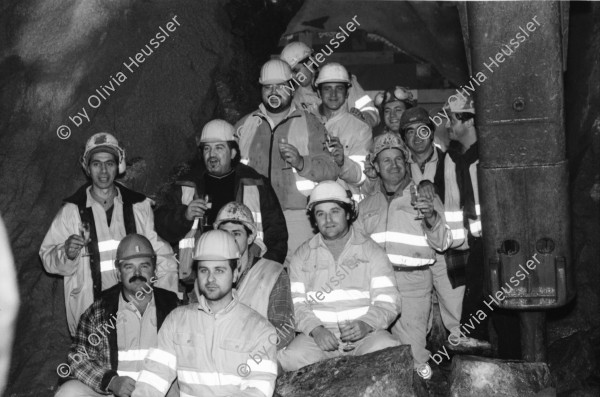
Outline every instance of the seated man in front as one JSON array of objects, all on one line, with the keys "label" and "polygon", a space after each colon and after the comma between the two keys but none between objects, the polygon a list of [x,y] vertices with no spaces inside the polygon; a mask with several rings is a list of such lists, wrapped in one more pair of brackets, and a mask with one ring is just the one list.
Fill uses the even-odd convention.
[{"label": "seated man in front", "polygon": [[[240,301],[256,311],[268,320],[276,329],[278,335],[277,350],[284,348],[294,339],[295,334],[294,317],[294,310],[290,290],[290,281],[287,273],[281,264],[263,257],[266,248],[261,240],[257,235],[257,227],[250,209],[243,204],[234,201],[223,206],[217,215],[214,225],[215,229],[223,230],[232,234],[241,253],[239,268],[239,277],[235,285]],[[257,247],[253,251],[252,247]],[[256,255],[254,251],[259,251]]]},{"label": "seated man in front", "polygon": [[[55,397],[103,396],[109,394],[119,397],[129,397],[134,389],[136,380],[148,349],[157,346],[157,334],[166,317],[177,305],[178,300],[175,293],[152,286],[156,280],[156,255],[151,243],[146,237],[138,234],[129,234],[121,240],[116,251],[115,267],[118,272],[119,283],[103,292],[101,298],[95,301],[82,315],[69,353],[69,364],[76,380],[71,380],[62,385]],[[179,396],[177,386],[173,385],[168,396]]]},{"label": "seated man in front", "polygon": [[194,250],[194,264],[197,274],[195,289],[199,302],[178,308],[167,317],[158,336],[158,347],[149,351],[132,397],[145,397],[164,396],[173,380],[177,377],[182,396],[226,396],[269,397],[273,395],[277,373],[276,354],[276,331],[265,318],[239,301],[237,295],[231,288],[239,276],[238,265],[240,254],[234,238],[227,232],[220,230],[212,230],[202,234]]},{"label": "seated man in front", "polygon": [[308,208],[311,220],[320,232],[301,246],[292,257],[290,267],[291,287],[297,325],[297,331],[301,332],[286,349],[279,351],[278,356],[279,362],[284,370],[293,371],[316,362],[344,354],[360,355],[398,345],[398,341],[386,330],[398,315],[399,297],[393,270],[384,250],[368,237],[358,232],[351,226],[357,215],[354,202],[337,182],[323,181],[311,192]]}]

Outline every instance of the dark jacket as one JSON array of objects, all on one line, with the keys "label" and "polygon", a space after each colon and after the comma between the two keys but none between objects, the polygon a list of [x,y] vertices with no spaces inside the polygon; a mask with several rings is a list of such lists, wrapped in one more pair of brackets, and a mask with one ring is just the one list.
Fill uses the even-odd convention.
[{"label": "dark jacket", "polygon": [[[236,201],[243,202],[241,185],[257,185],[260,197],[260,208],[263,226],[264,240],[267,250],[264,257],[282,264],[287,254],[288,231],[282,209],[275,193],[268,179],[263,176],[249,166],[240,163],[234,167],[235,179],[235,189],[234,196]],[[175,245],[190,231],[193,221],[186,220],[185,213],[188,207],[181,202],[182,194],[181,186],[195,185],[198,196],[202,197],[205,192],[204,181],[205,169],[199,163],[195,163],[179,175],[176,181],[162,197],[155,211],[155,227],[158,233],[162,238]]]},{"label": "dark jacket", "polygon": [[[80,381],[99,393],[108,394],[107,388],[111,379],[117,375],[118,361],[117,335],[115,318],[117,317],[119,299],[122,289],[122,284],[120,283],[102,292],[101,298],[95,301],[83,314],[78,325],[77,332],[71,345],[68,362],[73,375]],[[178,299],[175,293],[157,287],[153,287],[157,319],[157,332],[167,315],[177,307]]]}]

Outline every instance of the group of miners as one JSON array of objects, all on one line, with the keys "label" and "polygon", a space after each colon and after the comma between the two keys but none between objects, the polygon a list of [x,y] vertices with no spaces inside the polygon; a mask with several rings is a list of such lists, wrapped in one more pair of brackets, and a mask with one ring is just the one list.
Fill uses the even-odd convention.
[{"label": "group of miners", "polygon": [[314,71],[304,64],[313,51],[300,41],[287,44],[279,58],[264,63],[260,75],[262,98],[257,110],[242,118],[235,126],[221,119],[207,122],[196,141],[199,159],[182,168],[167,192],[156,203],[115,180],[126,170],[125,152],[111,133],[97,133],[88,140],[80,162],[90,181],[65,200],[41,245],[40,256],[47,272],[64,276],[66,313],[72,344],[69,354],[71,378],[60,387],[57,396],[273,396],[277,374],[341,355],[360,355],[403,344],[410,344],[417,373],[426,380],[431,377],[426,338],[432,326],[433,299],[437,297],[444,326],[464,345],[486,345],[486,328],[469,335],[461,330],[461,315],[468,317],[482,303],[483,261],[477,179],[478,154],[473,102],[455,97],[444,106],[451,145],[446,152],[435,146],[435,125],[407,88],[393,87],[371,99],[344,66],[331,62]]}]

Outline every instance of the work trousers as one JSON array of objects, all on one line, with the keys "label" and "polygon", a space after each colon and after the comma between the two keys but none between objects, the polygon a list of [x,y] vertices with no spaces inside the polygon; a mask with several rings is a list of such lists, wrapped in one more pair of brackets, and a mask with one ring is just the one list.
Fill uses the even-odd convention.
[{"label": "work trousers", "polygon": [[350,355],[357,356],[366,354],[390,347],[399,346],[398,341],[388,332],[384,330],[379,330],[368,334],[365,338],[353,343],[357,348],[349,352],[344,352],[339,350],[327,352],[320,349],[312,337],[307,336],[303,334],[299,334],[285,349],[278,351],[278,360],[284,371],[295,371],[305,366],[324,360],[344,355]]},{"label": "work trousers", "polygon": [[392,334],[398,337],[402,345],[407,344],[411,346],[412,353],[415,367],[428,361],[430,352],[426,348],[426,340],[431,312],[433,283],[433,274],[429,267],[423,270],[395,271],[395,275],[401,298],[401,314],[392,327]]},{"label": "work trousers", "polygon": [[[463,302],[463,298],[465,291],[465,287],[461,286],[453,288],[448,277],[447,268],[444,255],[436,254],[436,263],[429,268],[432,273],[434,290],[439,304],[442,321],[445,327],[452,333],[458,334],[460,324]],[[428,333],[431,328],[431,319],[429,320]]]},{"label": "work trousers", "polygon": [[[106,397],[106,394],[101,394],[96,392],[91,388],[85,384],[78,380],[70,380],[63,384],[57,391],[54,397]],[[165,397],[179,397],[179,386],[176,380],[171,387]],[[108,396],[114,396],[112,393]]]}]

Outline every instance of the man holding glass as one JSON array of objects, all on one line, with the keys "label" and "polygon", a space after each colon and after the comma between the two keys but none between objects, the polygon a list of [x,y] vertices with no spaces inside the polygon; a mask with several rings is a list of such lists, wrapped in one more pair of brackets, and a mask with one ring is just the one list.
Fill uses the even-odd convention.
[{"label": "man holding glass", "polygon": [[[257,226],[257,237],[264,241],[267,250],[263,257],[281,263],[286,258],[288,233],[279,201],[269,181],[252,168],[240,162],[240,149],[234,138],[234,127],[224,120],[216,119],[205,124],[197,143],[205,167],[192,167],[182,173],[172,187],[164,196],[160,205],[155,212],[157,230],[160,236],[173,244],[179,243],[180,259],[182,258],[182,250],[192,250],[195,242],[202,230],[211,230],[219,210],[226,204],[233,201],[244,203],[251,211]],[[197,233],[188,233],[196,228]],[[186,275],[191,273],[189,266]]]},{"label": "man holding glass", "polygon": [[311,220],[319,230],[318,234],[300,246],[291,259],[290,270],[291,289],[295,312],[297,331],[301,332],[288,347],[278,352],[278,360],[285,371],[293,371],[316,362],[344,354],[361,355],[398,345],[398,341],[386,330],[398,314],[399,296],[392,268],[383,250],[374,242],[352,226],[357,214],[354,202],[341,185],[332,181],[324,181],[315,187],[310,196],[308,209]]},{"label": "man holding glass", "polygon": [[83,186],[73,195],[67,199],[53,221],[45,237],[39,252],[45,270],[49,273],[64,276],[66,311],[69,330],[74,337],[80,316],[94,301],[100,297],[100,293],[118,283],[117,272],[114,263],[117,248],[120,240],[128,234],[137,233],[147,237],[157,254],[157,286],[177,293],[177,265],[171,247],[163,241],[159,239],[154,229],[154,218],[151,206],[152,201],[142,194],[128,189],[114,180],[117,176],[124,173],[126,168],[124,149],[120,146],[116,138],[110,134],[102,132],[94,135],[87,141],[81,163],[90,181]]},{"label": "man holding glass", "polygon": [[375,138],[370,158],[380,178],[376,190],[361,202],[355,228],[369,236],[385,250],[393,267],[401,298],[401,315],[392,330],[393,334],[399,337],[401,344],[410,344],[415,362],[415,368],[421,376],[427,379],[431,377],[431,370],[427,364],[429,353],[426,348],[426,337],[431,307],[432,290],[433,286],[430,266],[435,263],[436,251],[445,251],[453,239],[444,218],[443,206],[438,196],[432,198],[419,194],[408,170],[409,153],[399,136],[393,133],[386,133]]}]

